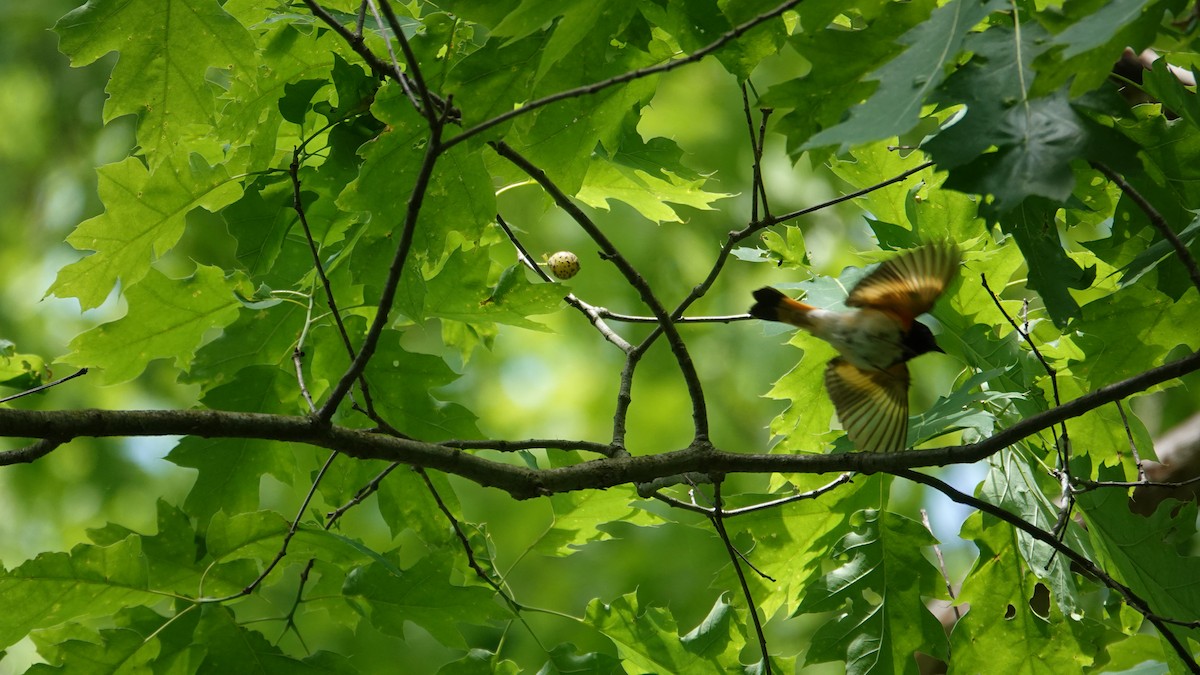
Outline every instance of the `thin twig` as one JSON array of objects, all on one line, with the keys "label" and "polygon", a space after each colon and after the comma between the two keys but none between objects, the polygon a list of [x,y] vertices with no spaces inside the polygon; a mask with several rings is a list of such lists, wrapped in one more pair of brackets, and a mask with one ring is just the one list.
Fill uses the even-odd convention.
[{"label": "thin twig", "polygon": [[37,393],[41,392],[88,373],[88,368],[84,367],[71,374],[55,380],[0,399],[0,403],[4,403]]},{"label": "thin twig", "polygon": [[[724,518],[730,518],[745,515],[768,509],[780,507],[798,501],[817,498],[843,485],[852,481],[855,474],[851,472],[845,472],[829,483],[809,491],[799,493],[760,503],[724,511]],[[709,516],[713,513],[710,508],[687,502],[665,495],[660,491],[656,490],[648,495],[675,507]]]},{"label": "thin twig", "polygon": [[421,469],[416,469],[417,474],[422,478],[429,492],[435,501],[438,508],[446,518],[454,531],[461,544],[467,558],[469,566],[481,580],[494,589],[502,598],[514,613],[519,615],[523,608],[505,591],[503,587],[488,574],[477,561],[468,537],[458,520],[444,502],[425,470]]},{"label": "thin twig", "polygon": [[763,672],[768,675],[772,672],[768,648],[757,606],[754,600],[741,564],[742,556],[733,544],[725,527],[723,520],[721,492],[721,481],[717,480],[714,484],[714,506],[709,518],[725,546],[738,579],[756,632],[763,661]]},{"label": "thin twig", "polygon": [[1130,184],[1114,171],[1102,163],[1096,162],[1091,162],[1091,166],[1101,172],[1110,180],[1146,214],[1150,222],[1173,247],[1180,261],[1186,268],[1194,286],[1200,291],[1200,267],[1186,246],[1173,230],[1162,215]]},{"label": "thin twig", "polygon": [[[356,27],[357,31],[352,31],[341,24],[326,10],[314,0],[302,0],[312,14],[328,26],[344,40],[364,61],[376,76],[397,80],[403,88],[411,85],[406,83],[407,76],[396,67],[383,61],[366,46],[362,34],[361,23]],[[443,116],[456,118],[458,114],[448,100],[439,99],[431,94]]]},{"label": "thin twig", "polygon": [[525,440],[454,440],[442,441],[438,444],[448,447],[471,450],[492,450],[502,452],[513,452],[534,449],[593,452],[607,457],[615,456],[617,450],[610,444],[579,440],[557,439],[527,439]]},{"label": "thin twig", "polygon": [[[943,554],[939,545],[935,543],[933,549],[936,558],[943,578],[948,595],[951,601],[956,600],[956,595],[945,562]],[[934,535],[927,510],[921,507],[920,511],[922,522],[931,535]],[[956,620],[961,619],[961,615],[957,605],[952,602],[951,605]]]},{"label": "thin twig", "polygon": [[764,149],[766,121],[770,113],[770,109],[764,109],[761,114],[761,123],[756,136],[747,83],[742,83],[741,90],[744,114],[751,145],[753,161],[752,166],[752,186],[751,221],[760,220],[759,207],[761,203],[763,218],[770,218],[770,209],[764,182],[761,165]]},{"label": "thin twig", "polygon": [[[603,337],[628,355],[633,346],[604,322],[604,317],[599,313],[601,308],[597,308],[583,301],[573,294],[569,292],[564,299],[568,304],[586,316]],[[538,275],[546,283],[556,283],[535,261],[508,224],[498,213],[496,219],[497,223],[505,233],[517,251],[519,260]]]},{"label": "thin twig", "polygon": [[359,6],[356,19],[356,27],[354,33],[355,37],[361,40],[362,38],[365,25],[366,13],[367,7],[369,0],[362,0]]},{"label": "thin twig", "polygon": [[317,422],[327,424],[353,384],[365,370],[378,345],[378,341],[388,321],[402,273],[412,246],[418,218],[438,158],[441,152],[440,143],[442,128],[440,122],[431,126],[428,142],[408,201],[402,233],[383,285],[376,313],[361,347],[344,374],[331,391],[325,403],[315,415]]},{"label": "thin twig", "polygon": [[612,445],[624,450],[627,431],[628,412],[632,402],[632,383],[635,370],[643,355],[645,350],[631,348],[622,367],[619,377],[618,393],[614,408],[613,422]]},{"label": "thin twig", "polygon": [[326,514],[326,521],[324,527],[328,531],[348,510],[361,503],[368,497],[379,489],[383,479],[402,464],[398,462],[392,462],[363,487],[359,489],[351,499],[333,511]]},{"label": "thin twig", "polygon": [[890,178],[875,184],[813,206],[750,223],[742,230],[735,233],[739,241],[758,231],[832,206],[841,203],[852,200],[906,179],[911,176],[933,166],[935,162],[927,161]]},{"label": "thin twig", "polygon": [[[1071,490],[1072,479],[1069,466],[1070,443],[1067,426],[1065,420],[1059,426],[1060,432],[1055,434],[1052,430],[1058,466],[1055,472],[1060,482],[1060,504],[1053,531],[1060,540],[1064,537],[1075,503],[1074,496]],[[1004,308],[998,296],[989,286],[985,274],[981,274],[981,284],[997,308],[1014,330],[1028,345],[1051,381],[1055,407],[1061,406],[1061,402],[1056,369],[1051,366],[1041,353],[1032,339],[1027,329],[1023,330]]]},{"label": "thin twig", "polygon": [[[673,319],[674,323],[681,324],[722,323],[726,324],[739,321],[749,320],[753,318],[748,313],[731,315],[686,317],[677,317]],[[602,307],[595,308],[598,315],[604,318],[627,323],[659,323],[655,317],[617,313]]]},{"label": "thin twig", "polygon": [[1137,476],[1139,483],[1145,483],[1146,476],[1142,460],[1139,453],[1128,419],[1121,401],[1116,401],[1115,404],[1120,414],[1127,438],[1129,442],[1132,455],[1135,461],[1137,472]]},{"label": "thin twig", "polygon": [[563,210],[590,236],[600,249],[604,258],[614,263],[630,285],[638,292],[641,299],[656,317],[680,368],[692,405],[692,416],[696,439],[707,439],[709,434],[706,404],[701,382],[686,345],[665,308],[654,294],[646,280],[618,250],[603,232],[543,171],[506,143],[500,141],[489,143],[501,156],[507,159],[539,183],[555,202]]},{"label": "thin twig", "polygon": [[760,24],[775,18],[800,3],[801,0],[788,0],[775,8],[750,19],[721,35],[713,42],[695,51],[683,58],[627,72],[602,81],[558,92],[542,98],[527,102],[518,107],[472,126],[445,142],[448,148],[514,118],[558,101],[595,93],[609,87],[665,72],[699,61]]},{"label": "thin twig", "polygon": [[31,463],[47,455],[67,441],[48,438],[44,438],[21,448],[4,451],[0,451],[0,466],[7,466],[22,463]]},{"label": "thin twig", "polygon": [[[417,108],[431,126],[438,125],[438,112],[435,107],[434,98],[423,76],[421,68],[411,47],[388,0],[380,0],[380,4],[387,21],[400,45],[417,91],[421,100]],[[372,4],[372,9],[375,10],[375,0],[369,0]],[[390,42],[388,47],[391,54]]]},{"label": "thin twig", "polygon": [[1153,487],[1164,488],[1178,488],[1188,486],[1200,482],[1200,475],[1192,478],[1177,482],[1150,481],[1146,480],[1134,481],[1097,481],[1088,479],[1076,478],[1073,485],[1080,490],[1087,490],[1106,487],[1121,488]]},{"label": "thin twig", "polygon": [[200,598],[195,601],[203,604],[222,603],[249,595],[255,591],[285,557],[290,543],[299,528],[299,524],[312,500],[321,481],[336,458],[340,453],[335,450],[328,457],[318,472],[289,527],[274,558],[270,562],[256,578],[239,592],[218,598]]},{"label": "thin twig", "polygon": [[[385,40],[385,46],[394,71],[399,74],[396,78],[400,85],[403,92],[417,112],[423,116],[427,115],[431,107],[423,104],[422,100],[415,91],[400,66],[390,40]],[[374,0],[365,0],[369,6],[381,34],[385,34],[384,27],[385,23]],[[392,34],[402,35],[397,24],[392,24]],[[384,4],[390,8],[384,0]]]},{"label": "thin twig", "polygon": [[[327,304],[347,353],[353,359],[355,350],[337,303],[331,282],[325,270],[317,244],[311,230],[303,203],[301,185],[299,175],[301,146],[294,147],[292,160],[289,166],[289,174],[293,190],[293,208],[301,225],[309,248],[315,270],[324,290]],[[358,379],[363,398],[368,410],[374,410],[368,382],[361,372]],[[296,352],[302,352],[303,339],[309,328],[308,320],[311,316],[311,301],[302,336],[296,347]],[[297,373],[307,400],[313,406],[311,398],[303,388],[302,368],[298,358],[296,364]]]},{"label": "thin twig", "polygon": [[[1061,405],[1061,401],[1057,378],[1057,371],[1048,362],[1041,353],[1027,331],[1022,329],[1004,308],[998,296],[989,286],[985,274],[980,274],[982,286],[989,295],[997,308],[1017,334],[1028,344],[1032,352],[1040,363],[1051,381],[1054,400],[1056,407]],[[1061,427],[1061,432],[1064,439],[1060,445],[1056,436],[1056,449],[1059,454],[1060,469],[1065,469],[1067,465],[1067,459],[1063,454],[1068,443],[1067,439],[1067,429],[1064,421]]]},{"label": "thin twig", "polygon": [[303,368],[304,346],[312,319],[313,296],[309,293],[304,326],[293,350],[292,360],[300,392],[311,414],[316,411],[316,404],[307,386]]},{"label": "thin twig", "polygon": [[309,579],[311,571],[315,563],[315,558],[309,560],[299,576],[299,582],[295,597],[289,611],[284,618],[285,624],[282,632],[276,642],[277,645],[289,631],[294,632],[302,647],[306,653],[311,653],[301,634],[295,620],[295,616],[302,602],[304,589]]}]

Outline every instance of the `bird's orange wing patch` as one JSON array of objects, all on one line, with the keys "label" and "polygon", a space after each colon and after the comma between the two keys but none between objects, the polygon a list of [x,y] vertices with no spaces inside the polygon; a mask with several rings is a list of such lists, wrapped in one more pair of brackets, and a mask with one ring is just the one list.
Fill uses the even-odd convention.
[{"label": "bird's orange wing patch", "polygon": [[859,450],[870,452],[884,452],[904,450],[907,441],[909,373],[905,364],[901,363],[886,370],[863,370],[837,357],[829,363],[825,372],[825,384],[836,409],[838,418],[850,439]]},{"label": "bird's orange wing patch", "polygon": [[906,330],[917,316],[930,310],[937,299],[951,283],[958,272],[961,257],[958,247],[951,243],[929,244],[905,253],[883,263],[874,271],[859,282],[851,292],[846,302],[847,306],[871,308],[886,312],[900,320]]}]

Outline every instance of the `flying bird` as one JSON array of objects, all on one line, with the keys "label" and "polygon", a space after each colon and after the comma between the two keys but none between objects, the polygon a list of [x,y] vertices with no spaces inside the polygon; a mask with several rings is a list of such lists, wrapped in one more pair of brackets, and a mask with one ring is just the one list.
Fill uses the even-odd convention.
[{"label": "flying bird", "polygon": [[840,421],[851,441],[861,451],[880,452],[904,450],[907,438],[909,373],[906,362],[928,352],[942,352],[929,328],[915,318],[929,311],[957,274],[961,258],[959,249],[952,243],[930,243],[901,254],[881,264],[854,287],[846,301],[849,311],[824,310],[789,298],[777,289],[766,287],[753,291],[755,303],[748,312],[756,318],[792,324],[831,344],[841,354],[827,365],[823,379]]}]

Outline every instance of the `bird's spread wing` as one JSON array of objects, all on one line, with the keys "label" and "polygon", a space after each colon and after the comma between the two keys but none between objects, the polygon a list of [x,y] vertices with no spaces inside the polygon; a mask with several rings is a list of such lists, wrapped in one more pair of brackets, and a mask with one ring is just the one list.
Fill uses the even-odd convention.
[{"label": "bird's spread wing", "polygon": [[960,261],[959,247],[951,243],[928,244],[900,255],[883,263],[874,271],[859,282],[850,294],[846,302],[847,306],[871,308],[886,312],[898,318],[906,330],[917,316],[930,310],[938,297],[950,284],[957,273]]},{"label": "bird's spread wing", "polygon": [[860,451],[885,452],[904,450],[907,441],[909,373],[905,364],[900,363],[885,370],[863,370],[838,357],[829,363],[825,372],[825,385],[834,404],[840,421],[850,439]]}]

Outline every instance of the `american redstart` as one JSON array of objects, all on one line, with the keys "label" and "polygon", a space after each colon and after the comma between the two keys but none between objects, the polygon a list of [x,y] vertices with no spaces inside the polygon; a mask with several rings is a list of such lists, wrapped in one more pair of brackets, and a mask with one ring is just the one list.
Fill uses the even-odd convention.
[{"label": "american redstart", "polygon": [[904,450],[907,441],[909,375],[906,361],[932,351],[942,352],[929,328],[915,318],[930,310],[957,273],[961,255],[955,244],[926,244],[884,262],[855,286],[844,303],[855,310],[842,312],[822,309],[793,300],[774,288],[764,287],[753,292],[755,303],[748,312],[756,318],[787,323],[802,328],[831,344],[841,355],[828,363],[823,379],[843,427],[858,450],[877,452]]}]

